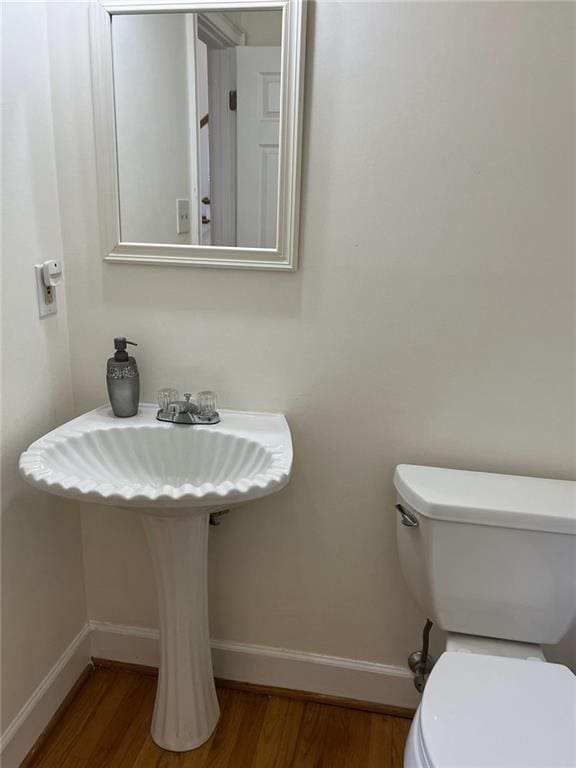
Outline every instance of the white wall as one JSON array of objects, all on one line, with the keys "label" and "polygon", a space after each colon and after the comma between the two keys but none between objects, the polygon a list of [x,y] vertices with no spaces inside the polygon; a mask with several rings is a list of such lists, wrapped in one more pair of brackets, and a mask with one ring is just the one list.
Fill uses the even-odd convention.
[{"label": "white wall", "polygon": [[[69,347],[67,305],[63,291],[58,290],[59,314],[40,320],[38,316],[33,265],[44,260],[62,257],[62,250],[50,94],[45,10],[41,4],[6,2],[3,7],[2,70],[3,175],[2,350],[2,503],[1,515],[2,583],[1,732],[6,729],[86,621],[80,520],[77,505],[33,490],[20,479],[17,467],[19,454],[34,440],[70,417],[73,411]],[[35,739],[53,711],[43,711],[44,720],[35,720],[25,737]],[[10,757],[6,751],[1,764],[9,768],[24,755],[10,742]]]},{"label": "white wall", "polygon": [[279,45],[281,41],[282,31],[282,13],[279,11],[257,11],[229,12],[224,14],[231,19],[246,35],[245,44],[251,46],[270,46]]},{"label": "white wall", "polygon": [[135,242],[170,243],[183,244],[192,242],[190,233],[176,234],[176,199],[181,198],[190,199],[191,208],[196,204],[191,198],[189,107],[187,74],[188,70],[186,23],[186,14],[142,15],[115,16],[112,27],[116,112],[120,189],[121,240]]},{"label": "white wall", "polygon": [[[400,575],[395,547],[392,472],[400,461],[564,478],[575,477],[574,419],[573,108],[574,7],[564,3],[380,3],[324,2],[311,5],[307,58],[300,270],[295,275],[104,264],[98,248],[86,9],[72,4],[60,8],[54,59],[69,58],[74,67],[61,66],[53,84],[64,245],[67,260],[73,383],[78,413],[105,401],[104,369],[114,335],[125,334],[137,341],[144,399],[152,401],[158,388],[171,384],[183,391],[215,387],[224,406],[285,411],[293,431],[296,458],[293,481],[282,494],[238,508],[211,536],[211,624],[214,637],[400,664],[417,645],[423,619]],[[145,626],[157,625],[156,599],[145,540],[135,513],[86,505],[82,511],[89,616],[104,621]],[[576,664],[573,641],[557,657]]]}]

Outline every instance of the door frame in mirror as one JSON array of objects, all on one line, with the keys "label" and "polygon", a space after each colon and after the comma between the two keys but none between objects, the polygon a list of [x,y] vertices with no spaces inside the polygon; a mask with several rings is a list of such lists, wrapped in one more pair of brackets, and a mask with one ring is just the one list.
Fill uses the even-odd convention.
[{"label": "door frame in mirror", "polygon": [[[112,263],[254,269],[293,271],[297,269],[298,258],[299,210],[306,13],[306,0],[142,0],[93,0],[90,11],[92,79],[101,248],[104,260]],[[277,245],[275,249],[215,246],[138,243],[121,241],[112,56],[112,16],[119,14],[183,12],[221,12],[225,11],[276,10],[282,12],[282,71],[280,120]]]}]

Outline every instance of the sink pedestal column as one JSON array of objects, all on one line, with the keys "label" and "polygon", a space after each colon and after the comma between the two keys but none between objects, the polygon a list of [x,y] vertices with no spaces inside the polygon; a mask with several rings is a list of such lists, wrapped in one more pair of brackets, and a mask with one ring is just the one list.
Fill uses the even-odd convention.
[{"label": "sink pedestal column", "polygon": [[142,516],[152,557],[158,596],[160,623],[160,670],[151,733],[153,739],[162,749],[184,751],[196,748],[208,739],[216,726],[220,715],[213,677],[208,623],[207,560],[209,510],[166,510],[157,514],[147,513]]}]

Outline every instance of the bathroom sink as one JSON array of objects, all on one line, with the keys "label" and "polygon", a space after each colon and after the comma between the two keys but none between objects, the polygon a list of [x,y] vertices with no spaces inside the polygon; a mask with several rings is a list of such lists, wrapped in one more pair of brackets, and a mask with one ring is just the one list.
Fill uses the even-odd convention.
[{"label": "bathroom sink", "polygon": [[218,425],[202,426],[173,425],[155,420],[157,406],[143,405],[137,416],[126,419],[115,418],[109,407],[102,407],[74,419],[37,440],[20,457],[20,471],[27,481],[50,493],[107,505],[164,508],[222,506],[257,498],[279,490],[289,481],[292,459],[290,431],[283,415],[221,410],[221,421]]},{"label": "bathroom sink", "polygon": [[209,738],[219,719],[219,708],[213,679],[208,620],[207,569],[209,515],[237,503],[261,497],[280,490],[289,480],[292,463],[292,445],[289,427],[283,415],[220,410],[220,423],[210,426],[171,424],[156,420],[157,406],[142,405],[137,415],[126,419],[115,418],[110,407],[102,407],[74,419],[36,441],[20,456],[20,470],[26,481],[52,494],[108,505],[133,507],[140,513],[150,549],[158,596],[160,631],[160,667],[151,736],[160,747],[176,752],[197,748]]}]

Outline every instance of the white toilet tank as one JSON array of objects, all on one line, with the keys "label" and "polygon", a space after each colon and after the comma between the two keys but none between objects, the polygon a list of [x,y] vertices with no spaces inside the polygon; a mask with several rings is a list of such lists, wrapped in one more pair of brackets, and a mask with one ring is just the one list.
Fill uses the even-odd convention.
[{"label": "white toilet tank", "polygon": [[562,638],[576,618],[576,482],[492,474],[400,464],[396,469],[394,482],[398,497],[397,537],[402,570],[414,596],[428,617],[446,631],[540,644],[555,644]]}]

